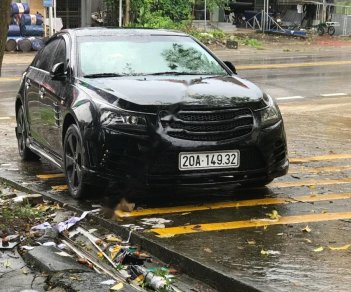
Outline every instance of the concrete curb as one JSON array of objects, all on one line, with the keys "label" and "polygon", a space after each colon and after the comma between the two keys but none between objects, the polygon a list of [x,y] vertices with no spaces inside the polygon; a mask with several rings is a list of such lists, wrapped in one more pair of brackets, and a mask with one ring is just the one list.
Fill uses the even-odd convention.
[{"label": "concrete curb", "polygon": [[[145,237],[141,234],[137,233],[131,233],[131,243],[141,245],[145,250],[154,256],[167,263],[170,263],[186,274],[205,283],[222,292],[235,291],[245,291],[249,292],[254,291],[263,291],[256,287],[252,283],[247,283],[235,278],[230,277],[223,273],[194,260],[188,257],[180,252],[169,249],[150,239]],[[68,203],[52,195],[34,190],[29,187],[23,186],[20,183],[0,175],[0,181],[9,185],[21,191],[32,193],[40,193],[43,197],[62,204]],[[93,219],[100,225],[116,233],[125,238],[128,238],[129,234],[129,230],[117,224],[92,214],[88,214],[88,218]],[[87,211],[72,205],[65,205],[66,208],[76,212],[82,212]]]}]

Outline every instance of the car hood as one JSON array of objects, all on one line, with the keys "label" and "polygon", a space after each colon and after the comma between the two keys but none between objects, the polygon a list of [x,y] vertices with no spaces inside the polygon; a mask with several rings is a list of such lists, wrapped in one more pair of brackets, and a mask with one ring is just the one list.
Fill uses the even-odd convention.
[{"label": "car hood", "polygon": [[80,79],[80,85],[88,88],[91,93],[96,97],[102,100],[118,107],[143,111],[152,107],[166,107],[172,105],[195,105],[207,107],[237,107],[245,104],[245,106],[256,105],[262,102],[262,92],[257,86],[246,80],[232,76],[211,76],[207,77],[181,76],[165,76],[137,77],[133,78],[129,77],[108,78],[100,78],[94,79],[84,78]]}]

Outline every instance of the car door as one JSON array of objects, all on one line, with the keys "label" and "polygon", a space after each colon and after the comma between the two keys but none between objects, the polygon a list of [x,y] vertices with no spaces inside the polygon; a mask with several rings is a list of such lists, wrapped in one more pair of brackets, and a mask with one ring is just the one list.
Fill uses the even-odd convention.
[{"label": "car door", "polygon": [[[50,74],[45,74],[44,81],[40,88],[40,91],[38,109],[42,121],[41,130],[44,136],[45,142],[45,147],[53,154],[55,154],[60,157],[63,151],[61,134],[62,128],[62,118],[61,114],[65,96],[65,93],[69,84],[67,80],[53,80]],[[50,72],[53,66],[58,63],[67,63],[66,40],[62,37],[57,37],[53,42],[57,43],[56,49],[52,52],[54,56],[48,71]]]},{"label": "car door", "polygon": [[26,102],[28,109],[27,111],[28,115],[28,120],[30,135],[34,140],[38,144],[43,147],[46,143],[45,138],[45,133],[42,132],[43,117],[40,111],[40,97],[42,92],[42,88],[48,74],[50,75],[48,71],[50,67],[51,68],[54,55],[52,53],[56,51],[57,43],[55,42],[49,42],[38,55],[32,65],[29,69],[25,77],[26,79],[25,83],[26,89]]}]

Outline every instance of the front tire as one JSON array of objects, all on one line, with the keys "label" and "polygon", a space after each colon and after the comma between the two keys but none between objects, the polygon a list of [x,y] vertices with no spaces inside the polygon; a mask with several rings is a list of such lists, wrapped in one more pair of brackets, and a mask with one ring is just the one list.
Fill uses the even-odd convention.
[{"label": "front tire", "polygon": [[65,175],[67,180],[69,191],[72,197],[79,199],[87,196],[89,191],[86,176],[84,175],[83,168],[85,164],[83,152],[83,147],[81,135],[77,125],[73,124],[67,129],[64,140],[64,167]]},{"label": "front tire", "polygon": [[16,136],[17,138],[19,155],[23,161],[36,161],[40,159],[40,157],[34,153],[28,148],[26,144],[27,136],[27,131],[25,118],[24,113],[23,106],[20,106],[17,112],[16,121],[17,125],[16,130]]}]

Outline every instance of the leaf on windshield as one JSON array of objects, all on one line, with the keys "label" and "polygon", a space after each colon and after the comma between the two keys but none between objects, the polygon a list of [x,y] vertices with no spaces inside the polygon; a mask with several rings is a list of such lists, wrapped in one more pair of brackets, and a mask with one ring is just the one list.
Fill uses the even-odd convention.
[{"label": "leaf on windshield", "polygon": [[340,246],[341,247],[336,247],[328,246],[330,250],[348,250],[351,245],[351,244],[346,244],[348,245]]}]

